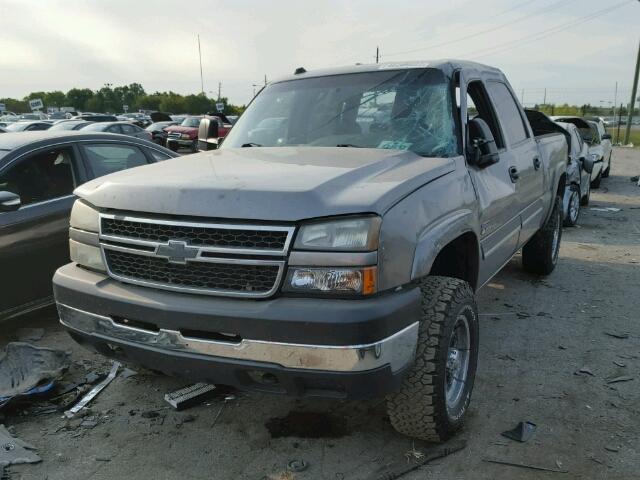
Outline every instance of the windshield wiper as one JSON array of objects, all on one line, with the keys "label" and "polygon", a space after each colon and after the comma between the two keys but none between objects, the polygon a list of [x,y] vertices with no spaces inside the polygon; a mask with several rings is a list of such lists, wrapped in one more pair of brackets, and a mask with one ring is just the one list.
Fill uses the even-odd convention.
[{"label": "windshield wiper", "polygon": [[245,143],[241,145],[242,148],[251,147],[261,147],[262,145],[257,143],[249,142],[250,143]]},{"label": "windshield wiper", "polygon": [[344,144],[339,144],[335,146],[338,147],[343,147],[360,148],[365,148],[363,147],[358,145],[346,143],[342,143]]}]

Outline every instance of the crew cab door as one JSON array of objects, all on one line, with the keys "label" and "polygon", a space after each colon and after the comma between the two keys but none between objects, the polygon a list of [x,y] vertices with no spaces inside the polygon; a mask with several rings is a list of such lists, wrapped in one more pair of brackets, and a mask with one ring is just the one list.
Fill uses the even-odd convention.
[{"label": "crew cab door", "polygon": [[516,200],[515,205],[518,205],[522,227],[519,242],[520,247],[539,229],[545,212],[544,193],[544,165],[542,156],[537,143],[531,132],[526,119],[507,84],[500,81],[491,80],[486,83],[488,92],[495,109],[503,135],[506,149],[503,156],[510,164],[510,177],[515,186]]},{"label": "crew cab door", "polygon": [[[460,101],[462,120],[465,132],[469,131],[467,126],[468,120],[477,117],[481,118],[489,125],[499,151],[499,162],[483,168],[468,164],[468,169],[477,194],[480,226],[480,240],[483,263],[479,273],[479,285],[483,284],[496,273],[513,255],[517,250],[521,226],[516,194],[516,185],[512,180],[509,172],[515,165],[513,156],[506,150],[502,133],[498,124],[495,110],[490,100],[483,82],[479,80],[461,82],[466,95],[462,95]],[[466,137],[465,142],[473,141]]]},{"label": "crew cab door", "polygon": [[21,205],[17,210],[0,212],[0,316],[10,315],[10,311],[26,309],[28,305],[42,302],[52,295],[51,280],[56,269],[69,261],[68,235],[69,215],[74,201],[73,190],[80,180],[78,173],[77,152],[73,145],[44,148],[19,158],[0,170],[0,190],[13,192],[20,196]]}]

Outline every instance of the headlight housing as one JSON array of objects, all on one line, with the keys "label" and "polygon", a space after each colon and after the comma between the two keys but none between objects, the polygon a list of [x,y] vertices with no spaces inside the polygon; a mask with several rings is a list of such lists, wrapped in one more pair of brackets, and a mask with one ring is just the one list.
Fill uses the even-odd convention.
[{"label": "headlight housing", "polygon": [[377,249],[381,218],[376,216],[345,218],[310,223],[303,225],[300,229],[295,240],[294,249],[301,250],[344,251],[372,251]]},{"label": "headlight housing", "polygon": [[284,290],[295,293],[308,293],[338,295],[371,295],[377,291],[377,267],[371,267],[290,267],[285,284]]},{"label": "headlight housing", "polygon": [[592,161],[594,161],[594,162],[599,160],[599,155],[595,153],[591,153],[593,154],[590,154]]},{"label": "headlight housing", "polygon": [[98,211],[89,206],[88,204],[81,200],[76,200],[72,208],[70,219],[70,226],[77,229],[95,233],[99,232],[99,226],[100,220]]},{"label": "headlight housing", "polygon": [[98,233],[100,229],[100,219],[99,212],[81,200],[76,200],[73,206],[70,219],[70,234],[72,238],[69,241],[70,255],[70,259],[77,264],[90,269],[105,272],[106,268],[103,259],[101,250],[98,243]]}]

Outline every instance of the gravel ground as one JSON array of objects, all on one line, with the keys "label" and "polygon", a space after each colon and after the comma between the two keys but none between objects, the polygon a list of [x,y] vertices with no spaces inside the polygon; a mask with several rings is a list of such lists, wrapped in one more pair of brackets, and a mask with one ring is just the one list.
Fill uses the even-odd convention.
[{"label": "gravel ground", "polygon": [[[543,281],[523,273],[518,256],[478,295],[481,318],[480,361],[468,424],[459,437],[468,440],[465,450],[433,462],[405,475],[402,479],[495,479],[572,478],[637,479],[640,466],[640,331],[637,305],[640,283],[640,190],[628,178],[640,172],[640,150],[618,149],[614,152],[612,174],[591,197],[591,206],[583,211],[577,228],[565,229],[557,270]],[[397,461],[406,464],[408,450],[426,452],[431,446],[405,438],[392,431],[381,402],[344,402],[275,397],[243,392],[225,400],[223,396],[180,413],[167,408],[162,395],[184,385],[182,381],[141,371],[129,378],[117,377],[92,404],[83,427],[80,419],[67,421],[58,413],[37,413],[37,405],[28,405],[0,414],[0,423],[13,427],[20,438],[37,446],[42,463],[9,467],[11,479],[111,479],[115,478],[190,479],[367,479],[381,465]],[[74,362],[64,381],[77,381],[92,371],[107,372],[111,363],[75,345],[57,325],[54,311],[47,310],[2,326],[0,346],[15,338],[17,327],[44,327],[47,335],[37,344],[71,350]],[[521,445],[499,435],[525,419],[539,426],[532,440]],[[565,473],[550,473],[484,462],[489,458],[569,471]],[[309,467],[301,473],[285,474],[288,461],[302,459]],[[299,434],[324,438],[288,437],[287,427],[303,429]],[[298,411],[290,424],[272,420]],[[616,207],[621,211],[595,211],[593,207]],[[632,380],[610,383],[615,378],[631,376]]]}]

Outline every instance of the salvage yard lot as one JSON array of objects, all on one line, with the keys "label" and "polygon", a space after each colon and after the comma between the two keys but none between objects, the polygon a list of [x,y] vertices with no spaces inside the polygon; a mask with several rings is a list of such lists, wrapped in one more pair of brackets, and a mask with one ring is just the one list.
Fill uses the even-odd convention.
[{"label": "salvage yard lot", "polygon": [[[441,479],[636,478],[640,463],[640,328],[638,324],[638,294],[640,287],[640,190],[628,177],[640,173],[640,150],[614,149],[612,175],[591,195],[591,205],[583,210],[578,228],[564,230],[559,265],[552,275],[541,281],[523,272],[518,256],[478,295],[481,324],[480,358],[469,421],[459,437],[468,441],[466,449],[407,474],[402,479],[435,478]],[[426,451],[431,446],[400,436],[390,427],[382,401],[348,402],[287,398],[239,392],[225,400],[224,396],[179,413],[166,405],[163,395],[184,385],[182,381],[142,371],[128,378],[118,377],[89,405],[91,421],[80,427],[81,419],[67,420],[57,413],[37,414],[38,403],[1,413],[0,423],[13,427],[20,438],[37,446],[41,464],[11,466],[11,478],[42,479],[182,478],[187,479],[293,478],[304,479],[368,479],[382,464],[406,460],[408,450]],[[37,344],[70,350],[74,362],[64,381],[78,381],[90,372],[108,372],[110,362],[77,346],[58,325],[52,309],[12,321],[0,336],[0,347],[15,339],[17,327],[44,327],[47,335]],[[518,444],[499,435],[526,419],[539,426],[529,443]],[[489,463],[482,459],[494,459],[569,471],[555,474]],[[291,476],[283,475],[290,460],[304,460],[309,468]],[[289,435],[288,427],[296,430],[325,438],[303,438]],[[293,412],[302,412],[289,424],[276,420]],[[616,207],[621,211],[597,211],[593,207]]]}]

